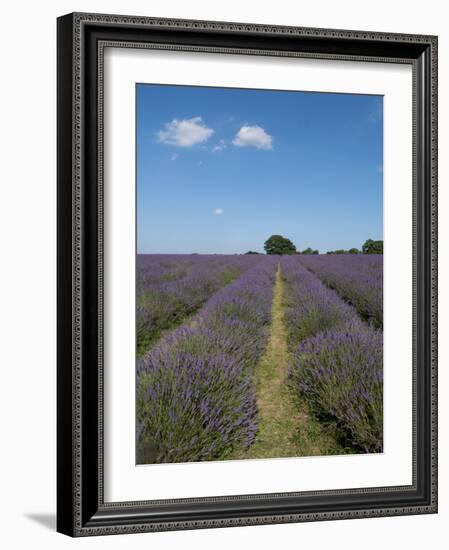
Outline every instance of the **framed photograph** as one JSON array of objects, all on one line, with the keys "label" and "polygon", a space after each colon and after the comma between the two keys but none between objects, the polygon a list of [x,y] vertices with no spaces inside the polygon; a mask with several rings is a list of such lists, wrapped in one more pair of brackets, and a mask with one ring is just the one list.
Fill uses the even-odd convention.
[{"label": "framed photograph", "polygon": [[58,532],[78,536],[430,513],[437,512],[437,37],[431,36],[75,13],[58,18]]}]

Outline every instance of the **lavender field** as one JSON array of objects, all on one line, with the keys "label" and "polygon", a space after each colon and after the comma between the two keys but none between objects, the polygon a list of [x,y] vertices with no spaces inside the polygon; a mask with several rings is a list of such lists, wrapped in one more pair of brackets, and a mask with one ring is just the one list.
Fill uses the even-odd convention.
[{"label": "lavender field", "polygon": [[383,339],[382,254],[274,255],[137,255],[136,331],[137,365],[136,385],[137,407],[137,463],[154,463],[359,453],[377,453],[383,451]]}]

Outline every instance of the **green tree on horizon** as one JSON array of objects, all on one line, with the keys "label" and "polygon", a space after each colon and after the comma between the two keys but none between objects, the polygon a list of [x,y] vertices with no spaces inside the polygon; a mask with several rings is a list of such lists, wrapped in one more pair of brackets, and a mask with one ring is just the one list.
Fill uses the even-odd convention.
[{"label": "green tree on horizon", "polygon": [[272,235],[264,242],[264,248],[267,254],[286,255],[291,255],[296,253],[296,247],[291,240],[287,238],[280,235]]},{"label": "green tree on horizon", "polygon": [[383,254],[383,240],[375,240],[370,239],[366,240],[362,247],[362,253],[365,254]]},{"label": "green tree on horizon", "polygon": [[306,255],[310,254],[311,255],[315,255],[319,254],[319,251],[315,249],[315,250],[309,247],[308,248],[302,251],[301,254],[305,254]]}]

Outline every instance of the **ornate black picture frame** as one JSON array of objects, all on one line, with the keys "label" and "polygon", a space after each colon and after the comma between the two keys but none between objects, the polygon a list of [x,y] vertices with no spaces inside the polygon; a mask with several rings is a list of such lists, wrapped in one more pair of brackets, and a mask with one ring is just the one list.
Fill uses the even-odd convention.
[{"label": "ornate black picture frame", "polygon": [[[68,535],[80,536],[277,523],[429,513],[437,512],[437,40],[435,36],[412,35],[185,20],[75,13],[58,19],[58,298],[58,463],[57,530]],[[243,495],[155,501],[149,493],[147,501],[106,503],[103,494],[103,228],[102,123],[103,53],[105,43],[123,47],[144,47],[263,56],[299,56],[311,58],[404,63],[412,65],[413,74],[413,381],[413,483],[409,486],[380,487],[295,493]]]}]

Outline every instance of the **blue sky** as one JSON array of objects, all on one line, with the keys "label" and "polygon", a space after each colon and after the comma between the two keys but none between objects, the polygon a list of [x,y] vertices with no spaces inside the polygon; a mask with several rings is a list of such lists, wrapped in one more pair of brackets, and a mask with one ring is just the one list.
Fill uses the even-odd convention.
[{"label": "blue sky", "polygon": [[340,248],[360,247],[367,238],[382,239],[383,167],[383,105],[381,96],[174,86],[137,84],[137,253],[243,253],[249,250],[263,251],[263,243],[271,234],[281,234],[291,239],[300,251],[310,246],[323,252]]}]

